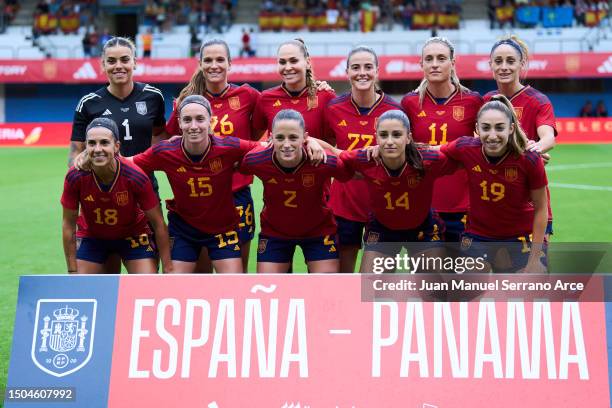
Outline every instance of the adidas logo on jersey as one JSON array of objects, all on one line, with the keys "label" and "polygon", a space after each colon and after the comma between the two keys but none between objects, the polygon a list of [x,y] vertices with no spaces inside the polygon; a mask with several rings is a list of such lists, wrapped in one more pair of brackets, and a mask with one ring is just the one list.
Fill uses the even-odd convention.
[{"label": "adidas logo on jersey", "polygon": [[146,252],[154,252],[153,248],[149,245],[146,250]]},{"label": "adidas logo on jersey", "polygon": [[425,111],[422,110],[417,116],[418,117],[425,117],[427,116]]},{"label": "adidas logo on jersey", "polygon": [[108,109],[106,109],[102,115],[102,116],[111,115],[112,115],[112,112]]},{"label": "adidas logo on jersey", "polygon": [[185,167],[181,166],[182,167],[179,167],[176,171],[180,173],[185,173],[186,171]]},{"label": "adidas logo on jersey", "polygon": [[347,125],[346,121],[345,120],[341,120],[338,124],[338,126],[342,126],[346,127]]},{"label": "adidas logo on jersey", "polygon": [[83,200],[93,202],[94,200],[93,196],[91,195],[89,195]]},{"label": "adidas logo on jersey", "polygon": [[281,105],[281,104],[280,100],[276,100],[276,102],[272,105],[275,107],[280,107]]},{"label": "adidas logo on jersey", "polygon": [[73,75],[74,80],[75,79],[97,79],[98,76],[94,68],[90,62],[85,62]]},{"label": "adidas logo on jersey", "polygon": [[329,250],[328,252],[331,253],[336,252],[336,249],[334,245],[332,245]]},{"label": "adidas logo on jersey", "polygon": [[475,172],[482,172],[480,166],[478,165],[475,166],[471,169]]}]

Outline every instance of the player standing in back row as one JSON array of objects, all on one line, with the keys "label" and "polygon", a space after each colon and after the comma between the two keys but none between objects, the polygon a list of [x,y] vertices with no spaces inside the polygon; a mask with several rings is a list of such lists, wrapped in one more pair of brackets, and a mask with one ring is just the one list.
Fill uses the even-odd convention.
[{"label": "player standing in back row", "polygon": [[[416,142],[437,146],[443,145],[463,136],[472,135],[475,129],[477,113],[483,103],[483,99],[477,92],[473,92],[460,84],[455,69],[455,50],[453,44],[444,37],[432,37],[425,42],[422,51],[421,62],[424,78],[416,90],[404,96],[401,103],[404,111],[408,116],[412,125],[412,136]],[[432,205],[446,224],[446,241],[458,242],[465,226],[467,211],[469,207],[469,200],[466,171],[460,168],[455,173],[440,178],[435,182]]]},{"label": "player standing in back row", "polygon": [[[325,124],[327,135],[324,139],[335,139],[336,145],[341,150],[351,151],[375,145],[376,126],[378,117],[387,111],[401,109],[397,102],[377,88],[378,74],[378,59],[376,53],[370,47],[358,46],[349,52],[346,71],[351,85],[351,91],[332,100],[325,109]],[[370,202],[367,198],[368,190],[365,180],[354,179],[343,183],[336,181],[332,184],[330,202],[330,206],[333,210],[338,224],[338,237],[340,249],[340,271],[346,273],[354,272],[357,254],[362,242],[363,231],[371,211]]]}]

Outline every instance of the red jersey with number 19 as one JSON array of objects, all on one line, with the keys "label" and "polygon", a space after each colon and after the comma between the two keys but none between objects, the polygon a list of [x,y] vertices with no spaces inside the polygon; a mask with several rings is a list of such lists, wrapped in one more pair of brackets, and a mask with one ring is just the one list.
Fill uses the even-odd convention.
[{"label": "red jersey with number 19", "polygon": [[440,149],[449,157],[462,163],[468,174],[470,198],[470,208],[468,214],[467,232],[494,239],[509,239],[531,234],[533,226],[534,205],[531,201],[531,191],[547,186],[547,180],[542,159],[536,152],[526,152],[519,156],[508,154],[495,164],[489,162],[483,153],[482,144],[479,138],[469,137],[462,137]]},{"label": "red jersey with number 19", "polygon": [[239,171],[257,175],[262,180],[264,187],[264,207],[261,213],[261,230],[262,234],[285,239],[310,238],[336,234],[336,224],[331,210],[327,206],[324,193],[325,187],[332,176],[347,181],[353,174],[347,170],[341,160],[331,153],[327,151],[327,161],[315,167],[309,161],[304,161],[290,173],[284,171],[280,166],[274,156],[273,147],[260,147],[246,154]]},{"label": "red jersey with number 19", "polygon": [[148,177],[141,169],[123,159],[117,159],[117,171],[113,183],[105,190],[93,172],[78,170],[73,167],[69,170],[65,178],[64,189],[61,199],[62,207],[73,210],[78,210],[80,204],[80,212],[77,222],[77,237],[89,237],[101,239],[121,239],[126,237],[150,232],[144,212],[153,208],[159,203]]},{"label": "red jersey with number 19", "polygon": [[[352,98],[350,93],[344,94],[332,100],[328,105],[325,111],[325,124],[326,132],[330,134],[335,138],[337,147],[342,150],[351,151],[372,145],[376,145],[376,125],[378,118],[385,112],[391,110],[401,110],[400,104],[380,91],[380,96],[375,104],[366,112],[362,113]],[[367,194],[367,186],[365,180],[350,180],[342,183],[334,181],[331,188],[330,205],[335,215],[350,220],[360,222],[367,222],[370,209],[363,197]]]},{"label": "red jersey with number 19", "polygon": [[[230,83],[227,88],[219,95],[215,95],[209,92],[205,92],[205,96],[209,101],[211,105],[213,114],[211,118],[211,129],[217,137],[234,136],[244,140],[251,140],[253,136],[251,125],[252,117],[255,107],[259,102],[261,96],[258,91],[246,84],[239,86]],[[235,172],[232,181],[232,191],[235,192],[244,188],[252,183],[254,177],[245,175]],[[173,111],[166,125],[166,131],[171,135],[181,135],[178,113],[175,106]]]},{"label": "red jersey with number 19", "polygon": [[240,160],[247,152],[260,144],[256,142],[247,141],[232,137],[221,137],[212,136],[207,150],[199,161],[193,161],[185,150],[181,138],[160,142],[143,153],[133,157],[135,163],[147,172],[158,171],[165,171],[174,195],[174,199],[166,201],[168,209],[176,213],[190,225],[205,233],[212,234],[223,233],[235,227],[239,220],[231,190],[231,181],[234,170],[234,163]]},{"label": "red jersey with number 19", "polygon": [[[432,145],[443,145],[460,137],[474,134],[478,111],[483,103],[482,97],[476,92],[462,92],[456,91],[442,103],[438,103],[430,93],[426,92],[421,107],[419,101],[419,93],[413,92],[405,95],[401,103],[403,109],[410,119],[413,139],[417,142]],[[435,182],[432,206],[439,212],[466,212],[469,206],[469,197],[467,185],[467,176],[465,170],[459,169],[454,174],[442,177]]]},{"label": "red jersey with number 19", "polygon": [[261,101],[257,105],[253,117],[253,127],[256,129],[266,129],[270,132],[274,117],[280,111],[286,109],[292,109],[297,111],[302,114],[305,122],[306,130],[310,136],[327,141],[324,137],[323,120],[323,111],[328,102],[336,96],[333,91],[318,91],[314,101],[310,101],[307,88],[300,92],[297,96],[294,96],[282,85],[261,92]]},{"label": "red jersey with number 19", "polygon": [[422,224],[431,210],[433,183],[437,177],[454,172],[457,168],[456,163],[447,159],[445,155],[436,150],[419,149],[422,156],[425,172],[422,178],[417,170],[405,163],[398,176],[393,176],[384,165],[379,165],[368,159],[364,150],[348,151],[343,152],[340,156],[346,166],[355,171],[361,172],[366,179],[372,212],[375,219],[389,229],[397,230],[414,229]]}]

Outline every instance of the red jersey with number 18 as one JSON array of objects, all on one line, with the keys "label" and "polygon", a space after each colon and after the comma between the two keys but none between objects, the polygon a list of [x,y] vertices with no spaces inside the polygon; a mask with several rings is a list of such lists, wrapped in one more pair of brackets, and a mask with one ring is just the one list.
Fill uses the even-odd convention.
[{"label": "red jersey with number 18", "polygon": [[340,157],[348,168],[362,173],[366,180],[372,213],[376,220],[389,229],[398,230],[414,229],[422,224],[431,210],[433,187],[434,180],[442,175],[453,173],[457,169],[457,165],[438,150],[419,149],[423,158],[424,176],[420,176],[419,172],[406,163],[397,176],[391,174],[389,170],[383,165],[379,165],[373,161],[368,161],[365,150],[347,151],[343,152]]},{"label": "red jersey with number 18", "polygon": [[[252,132],[251,123],[254,109],[259,102],[261,94],[258,91],[246,84],[239,86],[230,83],[227,88],[219,95],[215,95],[209,92],[205,92],[205,96],[209,101],[211,105],[213,114],[211,118],[211,129],[217,137],[233,136],[245,140],[252,140]],[[232,181],[232,191],[235,192],[244,188],[252,183],[254,177],[245,175],[235,172]],[[171,135],[181,135],[178,113],[174,105],[174,109],[166,125],[166,131]]]},{"label": "red jersey with number 18", "polygon": [[304,161],[297,167],[290,172],[283,170],[275,158],[272,147],[260,147],[247,154],[242,163],[240,171],[256,175],[262,180],[264,187],[264,207],[261,213],[261,230],[263,234],[285,239],[308,238],[336,234],[336,224],[331,209],[327,207],[324,191],[330,178],[335,177],[346,181],[353,175],[345,167],[341,160],[331,153],[327,151],[327,161],[315,167],[309,161]]},{"label": "red jersey with number 18", "polygon": [[495,164],[489,162],[482,150],[482,144],[479,138],[469,137],[462,137],[440,149],[451,158],[462,163],[468,174],[470,201],[466,231],[472,233],[492,239],[510,239],[531,234],[533,227],[534,206],[531,200],[531,190],[542,188],[548,185],[542,158],[535,152],[526,152],[520,156],[512,155],[508,153]]},{"label": "red jersey with number 18", "polygon": [[150,232],[144,212],[153,208],[159,203],[148,177],[142,170],[124,159],[117,159],[117,172],[114,180],[108,189],[104,188],[93,172],[78,170],[73,167],[69,170],[65,178],[64,189],[61,199],[62,207],[73,210],[78,210],[80,204],[80,212],[77,222],[77,237],[89,237],[101,239],[118,239]]},{"label": "red jersey with number 18", "polygon": [[[474,134],[478,111],[483,103],[482,97],[476,92],[462,92],[456,91],[443,102],[439,103],[430,93],[426,92],[421,107],[419,101],[419,93],[413,92],[405,95],[401,103],[403,109],[410,119],[413,139],[417,142],[432,145],[443,145],[460,137]],[[442,177],[435,182],[432,206],[439,212],[466,212],[469,206],[469,197],[467,185],[467,176],[465,170],[459,169],[454,174]]]},{"label": "red jersey with number 18", "polygon": [[185,150],[181,138],[161,142],[144,152],[133,157],[135,163],[147,172],[158,171],[165,171],[174,195],[173,200],[167,200],[167,206],[170,211],[174,211],[190,225],[205,233],[211,234],[224,233],[238,225],[239,218],[234,203],[231,187],[231,182],[235,162],[239,161],[247,152],[260,144],[256,142],[247,141],[232,137],[221,137],[212,136],[207,150],[199,161],[194,161]]},{"label": "red jersey with number 18", "polygon": [[298,95],[294,96],[282,85],[266,90],[261,93],[261,100],[257,105],[253,117],[253,128],[258,129],[266,129],[271,132],[271,128],[274,117],[279,111],[287,109],[292,109],[297,111],[302,114],[305,122],[306,130],[310,136],[325,140],[324,136],[323,121],[323,111],[328,102],[336,96],[333,91],[318,91],[315,98],[311,101],[309,97],[307,88],[301,91]]},{"label": "red jersey with number 18", "polygon": [[[381,92],[379,98],[371,108],[362,112],[353,100],[350,93],[344,94],[332,100],[325,109],[325,124],[326,132],[335,138],[337,147],[342,150],[351,151],[372,145],[376,145],[376,125],[378,118],[385,112],[391,110],[401,110],[400,105],[390,97]],[[350,180],[346,182],[333,181],[331,189],[330,205],[335,215],[350,220],[360,222],[367,222],[369,212],[371,211],[364,197],[368,190],[365,180]]]}]

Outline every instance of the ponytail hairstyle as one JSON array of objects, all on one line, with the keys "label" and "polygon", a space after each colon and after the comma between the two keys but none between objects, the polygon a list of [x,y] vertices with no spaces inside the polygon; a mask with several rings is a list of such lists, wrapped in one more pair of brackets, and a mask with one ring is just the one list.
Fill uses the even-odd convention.
[{"label": "ponytail hairstyle", "polygon": [[271,128],[273,132],[275,126],[278,121],[285,120],[292,120],[297,121],[302,131],[305,132],[305,122],[302,114],[295,110],[291,109],[285,109],[278,112],[273,119]]},{"label": "ponytail hairstyle", "polygon": [[504,113],[508,119],[510,124],[514,124],[514,130],[510,135],[508,141],[508,149],[514,154],[519,155],[523,154],[526,149],[528,140],[525,133],[521,127],[515,112],[508,98],[503,95],[496,95],[491,98],[491,100],[483,105],[480,109],[477,115],[477,124],[483,113],[489,110],[496,110]]},{"label": "ponytail hairstyle", "polygon": [[212,39],[203,43],[200,48],[200,60],[197,68],[189,82],[181,91],[176,102],[177,106],[180,105],[184,98],[190,95],[205,95],[206,89],[206,82],[202,68],[202,61],[204,54],[204,49],[210,46],[217,45],[222,45],[226,51],[228,63],[231,63],[231,58],[228,44],[223,39]]},{"label": "ponytail hairstyle", "polygon": [[101,54],[103,59],[108,48],[117,47],[126,47],[130,49],[132,53],[133,58],[136,59],[136,47],[134,43],[130,38],[114,36],[112,37],[104,43]]},{"label": "ponytail hairstyle", "polygon": [[376,123],[376,132],[378,135],[379,128],[381,123],[387,120],[397,120],[401,122],[407,133],[410,142],[405,146],[406,161],[411,167],[418,171],[420,177],[424,177],[425,172],[422,155],[417,148],[425,145],[417,144],[410,136],[410,121],[406,114],[400,110],[390,110],[383,113],[378,119]]},{"label": "ponytail hairstyle", "polygon": [[308,111],[316,107],[317,95],[317,86],[315,77],[311,62],[309,53],[305,44],[304,40],[300,38],[297,38],[292,40],[286,41],[280,44],[277,50],[286,45],[294,45],[299,49],[309,65],[306,69],[305,74],[306,83],[306,87],[308,91]]},{"label": "ponytail hairstyle", "polygon": [[493,54],[496,48],[502,45],[508,45],[515,49],[519,56],[520,61],[524,63],[525,75],[526,77],[528,67],[529,59],[529,51],[527,46],[525,42],[521,40],[518,36],[513,34],[501,37],[492,47],[490,53],[490,59],[492,59]]},{"label": "ponytail hairstyle", "polygon": [[[347,57],[346,67],[347,71],[348,71],[350,64],[350,60],[353,55],[359,52],[365,52],[370,54],[373,56],[375,65],[378,70],[379,66],[379,62],[378,57],[376,53],[373,48],[370,47],[365,45],[359,45],[353,48],[352,48]],[[377,83],[375,83],[375,90],[378,90],[379,88]]]},{"label": "ponytail hairstyle", "polygon": [[[454,62],[455,56],[455,48],[451,41],[444,37],[432,37],[425,41],[422,50],[422,54],[425,48],[429,45],[433,43],[437,43],[445,45],[449,50],[450,60]],[[470,90],[461,84],[454,68],[452,68],[450,75],[450,80],[453,85],[461,92],[467,92]],[[423,101],[427,90],[428,82],[426,78],[423,79],[415,91],[419,93],[419,106],[422,107]],[[421,57],[421,62],[422,60],[422,55]]]}]

